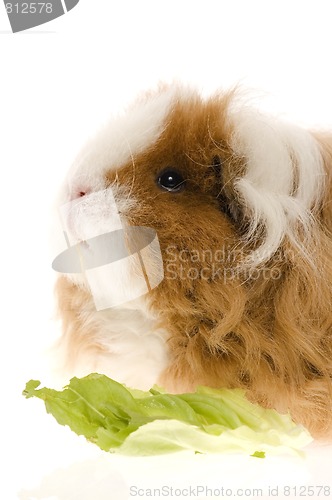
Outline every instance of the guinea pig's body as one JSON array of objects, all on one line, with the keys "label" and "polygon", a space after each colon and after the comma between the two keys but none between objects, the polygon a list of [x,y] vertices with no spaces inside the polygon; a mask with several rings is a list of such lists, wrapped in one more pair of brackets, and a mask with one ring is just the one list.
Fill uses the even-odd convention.
[{"label": "guinea pig's body", "polygon": [[[295,420],[306,425],[315,436],[332,434],[332,139],[284,123],[250,109],[233,91],[204,100],[197,93],[181,87],[165,88],[138,101],[127,113],[104,128],[85,148],[70,171],[62,196],[62,203],[80,199],[71,215],[71,230],[76,240],[83,241],[114,229],[114,206],[110,205],[107,192],[112,191],[120,219],[127,226],[146,226],[156,230],[163,261],[164,279],[146,295],[112,308],[97,311],[84,274],[62,275],[57,281],[57,296],[63,324],[62,344],[68,369],[71,374],[81,375],[95,371],[102,372],[130,386],[148,388],[156,383],[171,391],[187,391],[199,384],[221,387],[243,387],[250,399],[283,412],[289,410]],[[109,284],[115,291],[121,284],[121,272]]]}]

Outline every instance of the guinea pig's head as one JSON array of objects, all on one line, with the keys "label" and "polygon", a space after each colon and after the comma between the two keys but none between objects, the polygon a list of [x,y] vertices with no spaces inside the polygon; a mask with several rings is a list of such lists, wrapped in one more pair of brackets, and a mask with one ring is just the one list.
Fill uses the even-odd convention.
[{"label": "guinea pig's head", "polygon": [[193,294],[198,280],[212,283],[215,279],[230,283],[225,269],[256,269],[268,262],[285,243],[304,255],[307,251],[306,237],[310,232],[314,213],[322,199],[324,169],[319,147],[312,135],[306,131],[251,109],[234,90],[205,99],[192,89],[176,86],[163,88],[156,92],[145,95],[119,116],[104,127],[84,148],[69,173],[63,191],[63,202],[74,202],[70,211],[67,228],[71,242],[85,240],[124,226],[143,226],[153,228],[157,233],[164,265],[165,278],[158,290],[176,290],[180,293]]}]

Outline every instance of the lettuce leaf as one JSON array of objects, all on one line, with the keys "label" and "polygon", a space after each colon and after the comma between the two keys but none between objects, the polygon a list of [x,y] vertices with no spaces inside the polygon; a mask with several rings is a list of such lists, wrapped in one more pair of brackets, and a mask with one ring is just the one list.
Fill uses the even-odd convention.
[{"label": "lettuce leaf", "polygon": [[53,415],[59,424],[69,426],[76,434],[84,436],[103,450],[128,455],[153,455],[185,450],[190,450],[200,453],[247,453],[253,456],[263,458],[266,452],[300,454],[300,449],[313,440],[310,435],[302,426],[294,424],[289,415],[280,415],[275,411],[252,404],[246,399],[243,391],[238,389],[213,389],[206,387],[199,387],[196,392],[176,395],[165,393],[161,388],[153,388],[147,392],[128,388],[104,375],[94,373],[82,378],[74,377],[62,391],[46,388],[39,388],[40,381],[30,380],[22,394],[27,398],[36,397],[44,400],[47,412]]}]

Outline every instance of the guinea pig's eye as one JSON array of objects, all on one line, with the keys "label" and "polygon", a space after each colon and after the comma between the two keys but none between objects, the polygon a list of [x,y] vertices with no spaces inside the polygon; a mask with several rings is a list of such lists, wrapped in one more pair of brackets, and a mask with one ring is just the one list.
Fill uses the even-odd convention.
[{"label": "guinea pig's eye", "polygon": [[171,168],[167,168],[161,172],[157,177],[157,183],[159,187],[167,191],[174,192],[178,192],[185,188],[185,181],[182,175],[176,170]]}]

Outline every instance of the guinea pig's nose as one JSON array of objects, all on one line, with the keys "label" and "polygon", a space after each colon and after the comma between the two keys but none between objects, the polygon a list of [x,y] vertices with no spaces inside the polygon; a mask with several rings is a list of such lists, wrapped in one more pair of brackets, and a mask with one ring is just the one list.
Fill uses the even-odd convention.
[{"label": "guinea pig's nose", "polygon": [[91,189],[85,186],[79,186],[79,187],[72,190],[71,198],[71,202],[72,201],[76,199],[81,198],[91,193]]}]

